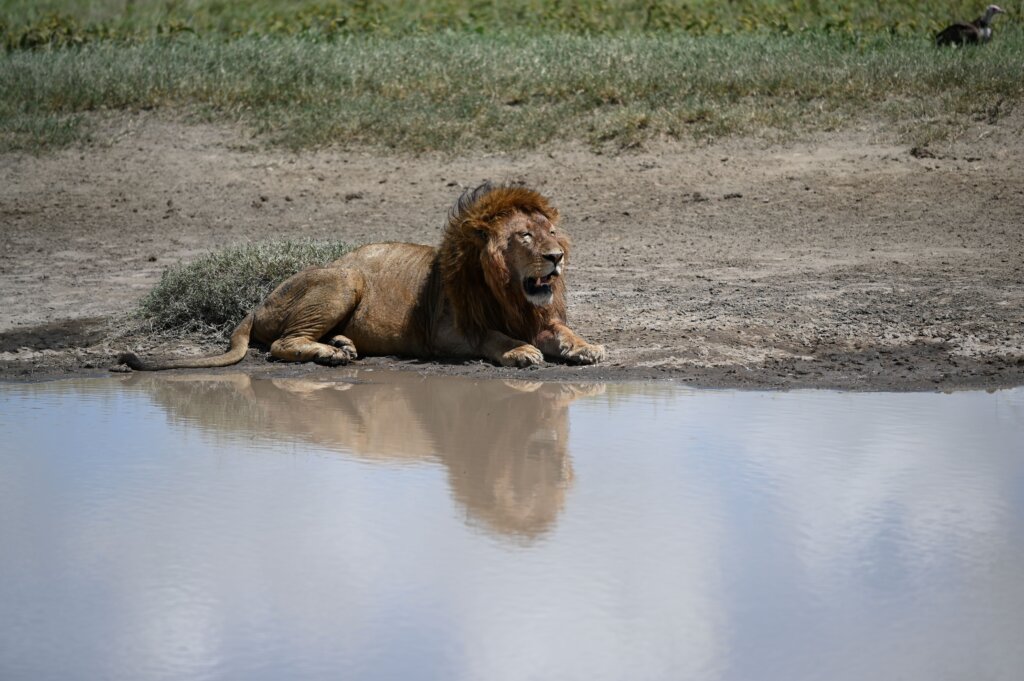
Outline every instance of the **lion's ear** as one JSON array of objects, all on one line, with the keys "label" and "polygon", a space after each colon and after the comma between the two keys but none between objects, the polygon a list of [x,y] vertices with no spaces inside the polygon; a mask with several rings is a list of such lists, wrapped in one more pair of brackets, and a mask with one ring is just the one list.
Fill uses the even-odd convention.
[{"label": "lion's ear", "polygon": [[486,245],[489,239],[489,234],[485,229],[479,228],[473,229],[474,238],[482,245]]}]

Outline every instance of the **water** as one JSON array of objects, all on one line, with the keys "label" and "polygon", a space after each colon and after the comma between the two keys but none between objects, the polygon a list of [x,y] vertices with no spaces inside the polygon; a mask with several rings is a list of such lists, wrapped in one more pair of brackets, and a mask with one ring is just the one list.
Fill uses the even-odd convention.
[{"label": "water", "polygon": [[145,376],[0,387],[0,679],[183,679],[708,680],[1021,679],[1024,657],[1024,390],[943,394],[772,393],[695,391],[662,384],[568,385],[426,378],[407,373],[350,372],[342,383],[251,379],[227,372],[198,377]]}]

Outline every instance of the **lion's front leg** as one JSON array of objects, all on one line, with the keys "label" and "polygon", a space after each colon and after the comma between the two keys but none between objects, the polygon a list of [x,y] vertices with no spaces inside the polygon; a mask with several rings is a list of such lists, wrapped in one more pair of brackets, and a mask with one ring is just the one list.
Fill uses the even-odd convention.
[{"label": "lion's front leg", "polygon": [[589,343],[565,325],[560,323],[555,323],[539,333],[536,339],[537,346],[542,350],[545,355],[561,359],[568,362],[582,364],[593,364],[604,360],[606,355],[605,346]]},{"label": "lion's front leg", "polygon": [[488,359],[503,366],[527,367],[543,363],[544,356],[540,349],[530,344],[512,338],[502,333],[493,330],[488,331],[481,348],[482,354]]}]

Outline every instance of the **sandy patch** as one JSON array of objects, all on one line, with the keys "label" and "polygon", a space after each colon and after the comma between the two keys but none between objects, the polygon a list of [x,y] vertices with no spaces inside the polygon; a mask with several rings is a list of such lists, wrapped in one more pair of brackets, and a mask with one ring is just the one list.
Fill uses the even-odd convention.
[{"label": "sandy patch", "polygon": [[[611,356],[605,366],[582,368],[551,366],[529,370],[530,378],[672,378],[702,385],[884,389],[998,387],[1024,384],[1024,145],[1019,117],[967,131],[959,141],[918,154],[869,132],[833,134],[778,147],[739,139],[708,146],[656,145],[622,155],[604,155],[571,146],[524,154],[414,157],[330,150],[295,154],[255,149],[237,129],[179,124],[147,115],[126,120],[109,129],[109,143],[42,156],[1,155],[0,163],[0,379],[40,378],[105,368],[126,342],[145,353],[212,350],[145,338],[112,339],[117,321],[158,279],[164,267],[228,244],[272,238],[312,237],[364,242],[387,240],[437,243],[448,208],[463,188],[485,180],[522,180],[553,198],[576,245],[569,269],[571,323],[584,337],[607,345]],[[453,365],[370,359],[427,372],[513,374],[481,363]],[[254,350],[241,366],[256,373],[330,371],[322,367],[283,367]]]}]

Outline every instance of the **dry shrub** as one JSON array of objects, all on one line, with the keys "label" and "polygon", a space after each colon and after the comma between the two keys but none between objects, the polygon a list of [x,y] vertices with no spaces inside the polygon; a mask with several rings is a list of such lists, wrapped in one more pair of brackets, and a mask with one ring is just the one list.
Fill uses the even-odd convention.
[{"label": "dry shrub", "polygon": [[140,303],[139,314],[154,330],[181,332],[223,333],[230,330],[283,280],[306,267],[327,264],[351,250],[351,246],[342,242],[277,241],[247,244],[208,254],[190,263],[170,267],[163,274],[159,283]]}]

